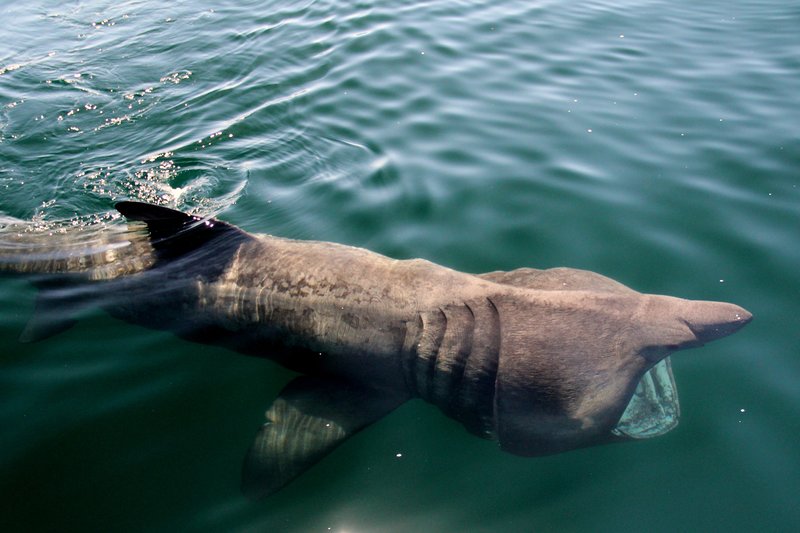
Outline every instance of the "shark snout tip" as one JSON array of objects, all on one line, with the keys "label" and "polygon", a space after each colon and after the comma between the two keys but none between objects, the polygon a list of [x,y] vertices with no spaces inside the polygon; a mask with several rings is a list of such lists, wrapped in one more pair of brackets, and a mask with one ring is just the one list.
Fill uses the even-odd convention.
[{"label": "shark snout tip", "polygon": [[741,324],[743,326],[750,322],[753,318],[753,314],[739,306],[737,313],[736,311],[734,318],[735,323]]},{"label": "shark snout tip", "polygon": [[753,319],[753,314],[738,305],[726,303],[710,302],[701,304],[703,311],[704,311],[690,327],[700,341],[705,342],[718,339],[732,334],[738,331]]},{"label": "shark snout tip", "polygon": [[753,317],[752,313],[737,305],[733,304],[725,304],[728,308],[728,312],[727,324],[738,329],[752,321]]}]

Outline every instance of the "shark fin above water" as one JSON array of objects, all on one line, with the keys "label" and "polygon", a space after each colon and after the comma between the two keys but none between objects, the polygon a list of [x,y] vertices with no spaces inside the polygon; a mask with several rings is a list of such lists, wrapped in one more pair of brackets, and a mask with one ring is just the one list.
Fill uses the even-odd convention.
[{"label": "shark fin above water", "polygon": [[302,376],[295,379],[286,386],[265,414],[267,421],[259,430],[244,462],[242,476],[242,492],[254,500],[272,494],[319,461],[350,436],[392,411],[407,399],[332,378],[312,376]]},{"label": "shark fin above water", "polygon": [[131,201],[122,201],[115,204],[115,208],[130,221],[144,222],[150,235],[150,242],[160,260],[169,260],[177,258],[206,246],[212,241],[223,240],[229,247],[238,246],[243,242],[253,238],[249,234],[230,224],[211,218],[199,217],[161,206]]}]

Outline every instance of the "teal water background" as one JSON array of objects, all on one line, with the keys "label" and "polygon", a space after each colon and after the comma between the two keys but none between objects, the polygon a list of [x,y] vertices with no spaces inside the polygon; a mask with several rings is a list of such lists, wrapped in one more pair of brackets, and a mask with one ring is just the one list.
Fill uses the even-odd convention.
[{"label": "teal water background", "polygon": [[531,459],[504,454],[421,401],[411,402],[353,438],[297,481],[266,501],[252,503],[239,494],[240,463],[268,405],[292,374],[274,365],[91,314],[66,333],[31,345],[16,340],[33,308],[35,292],[24,279],[0,278],[0,530],[5,531],[715,531],[798,531],[800,520],[800,4],[786,1],[357,1],[32,1],[0,4],[0,216],[48,224],[108,218],[114,199],[133,198],[217,215],[250,231],[355,244],[399,258],[423,257],[467,272],[564,265],[601,272],[640,291],[736,302],[755,314],[754,322],[732,337],[672,358],[684,416],[678,428],[662,438]]}]

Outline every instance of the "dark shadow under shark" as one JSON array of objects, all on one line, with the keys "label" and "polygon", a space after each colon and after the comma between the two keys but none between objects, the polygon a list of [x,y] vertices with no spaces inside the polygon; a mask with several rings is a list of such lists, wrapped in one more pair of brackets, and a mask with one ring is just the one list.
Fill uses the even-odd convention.
[{"label": "dark shadow under shark", "polygon": [[582,447],[664,434],[676,425],[680,408],[667,355],[732,334],[750,321],[752,315],[737,305],[642,294],[597,273],[567,268],[540,270],[526,268],[476,275],[458,272],[421,259],[396,260],[359,248],[324,242],[300,241],[247,233],[226,223],[147,204],[125,201],[115,206],[130,222],[129,227],[110,225],[96,231],[49,233],[4,230],[0,235],[0,271],[28,273],[40,290],[35,313],[22,335],[23,341],[45,338],[69,327],[84,308],[100,306],[115,317],[148,327],[169,330],[189,340],[224,346],[241,353],[268,358],[302,374],[288,385],[270,407],[244,462],[242,488],[249,497],[261,497],[277,491],[352,435],[411,398],[427,399],[478,436],[496,440],[503,450],[520,455],[545,455]]}]

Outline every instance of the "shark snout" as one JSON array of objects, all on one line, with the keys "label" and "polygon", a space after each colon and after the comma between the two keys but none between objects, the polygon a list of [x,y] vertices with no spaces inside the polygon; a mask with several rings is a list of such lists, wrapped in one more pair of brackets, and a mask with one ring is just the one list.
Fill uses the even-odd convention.
[{"label": "shark snout", "polygon": [[[752,320],[752,314],[738,305],[722,302],[689,300],[667,296],[650,295],[645,318],[650,320],[649,334],[645,338],[645,346],[665,348],[670,352],[699,346],[735,333]],[[663,351],[655,350],[658,357],[663,356]]]},{"label": "shark snout", "polygon": [[703,301],[691,301],[681,314],[682,319],[700,343],[705,343],[733,334],[743,327],[752,320],[752,314],[741,307],[730,303]]}]

